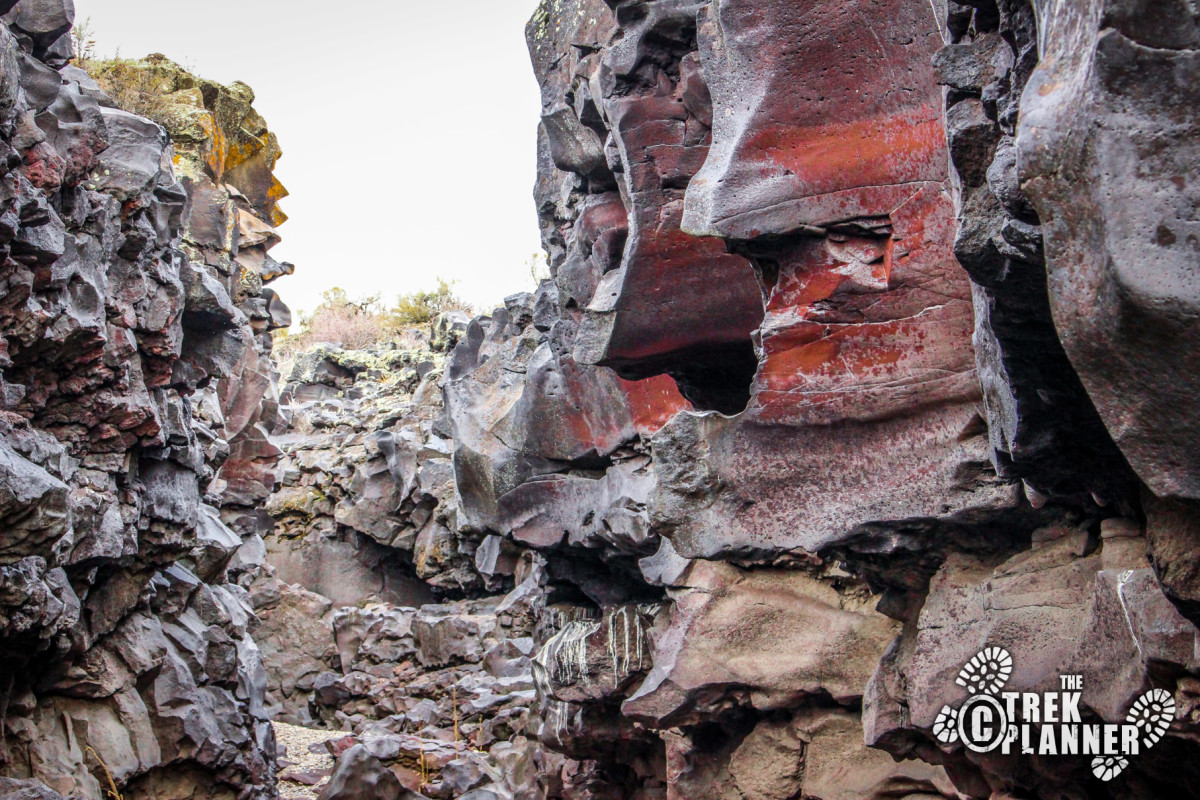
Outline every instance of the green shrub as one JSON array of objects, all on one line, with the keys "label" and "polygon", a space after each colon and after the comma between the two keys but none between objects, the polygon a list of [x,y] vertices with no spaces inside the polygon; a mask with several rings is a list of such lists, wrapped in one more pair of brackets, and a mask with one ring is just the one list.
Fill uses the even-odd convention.
[{"label": "green shrub", "polygon": [[343,289],[335,287],[322,294],[322,301],[313,312],[299,315],[297,326],[287,331],[277,331],[275,337],[275,351],[278,362],[282,363],[319,342],[336,343],[347,349],[362,349],[392,338],[404,329],[424,325],[445,311],[460,310],[472,315],[472,307],[453,293],[453,283],[439,279],[437,289],[400,294],[395,305],[388,308],[382,303],[378,294],[352,299]]},{"label": "green shrub", "polygon": [[471,313],[471,306],[453,292],[453,283],[439,278],[437,289],[432,291],[420,291],[399,295],[395,306],[387,311],[389,323],[393,330],[406,326],[423,324],[432,320],[441,313],[457,310]]}]

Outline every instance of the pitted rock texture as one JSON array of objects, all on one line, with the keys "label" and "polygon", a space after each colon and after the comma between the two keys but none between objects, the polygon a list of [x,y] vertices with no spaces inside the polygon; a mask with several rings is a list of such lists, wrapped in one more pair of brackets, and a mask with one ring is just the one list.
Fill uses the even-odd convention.
[{"label": "pitted rock texture", "polygon": [[[76,796],[96,800],[114,791],[127,798],[244,798],[273,796],[275,744],[264,705],[266,674],[252,632],[257,623],[243,581],[255,572],[253,508],[273,483],[277,451],[253,447],[276,422],[270,329],[286,323],[287,310],[264,284],[280,273],[267,265],[281,189],[270,173],[278,148],[236,133],[253,116],[250,91],[203,82],[162,59],[145,64],[198,87],[175,107],[190,109],[192,128],[172,115],[165,126],[116,107],[85,72],[70,64],[71,0],[5,3],[0,45],[0,434],[0,762],[5,797]],[[217,164],[206,154],[236,141],[243,165]],[[220,237],[206,236],[202,219],[225,225]]]},{"label": "pitted rock texture", "polygon": [[[1011,649],[1025,690],[1053,690],[1060,669],[1085,673],[1087,713],[1115,722],[1148,684],[1165,688],[1191,709],[1193,625],[1200,593],[1189,559],[1197,538],[1188,484],[1189,386],[1187,333],[1168,333],[1187,313],[1185,220],[1190,108],[1160,98],[1189,77],[1194,11],[1117,2],[837,2],[583,0],[544,3],[526,29],[544,103],[537,199],[554,278],[536,293],[531,330],[514,316],[481,324],[454,355],[444,388],[455,429],[455,468],[469,529],[543,551],[552,589],[542,651],[535,661],[546,745],[583,761],[588,797],[1066,796],[1129,797],[1181,791],[1193,777],[1157,766],[1189,749],[1190,722],[1177,722],[1164,747],[1109,785],[1096,780],[1083,759],[985,758],[932,738],[933,715],[959,697],[952,678],[965,661],[989,643]],[[542,415],[557,423],[560,386],[607,380],[605,366],[626,378],[671,377],[689,406],[584,464],[565,447],[515,435]],[[867,763],[862,744],[930,763],[929,771],[824,781],[819,763]],[[555,382],[533,396],[529,353],[547,346],[573,383]],[[591,532],[611,511],[615,482],[626,485],[618,508],[637,508],[637,525]],[[856,732],[818,748],[814,719]],[[593,431],[600,410],[574,401],[578,431]],[[1128,184],[1147,198],[1134,213],[1113,187]],[[571,551],[604,565],[597,569],[555,564]],[[570,508],[585,495],[593,506],[581,520]],[[1146,389],[1151,373],[1170,384],[1164,392]],[[749,267],[759,292],[739,293]]]},{"label": "pitted rock texture", "polygon": [[[298,356],[277,400],[262,336],[288,316],[262,283],[287,268],[268,259],[281,189],[268,176],[278,152],[241,86],[214,89],[157,60],[146,65],[169,84],[176,140],[234,119],[263,149],[176,144],[192,194],[172,186],[167,141],[150,122],[109,108],[64,62],[53,8],[9,18],[10,163],[9,270],[18,276],[3,353],[0,508],[10,528],[0,547],[0,624],[21,653],[67,666],[7,692],[5,747],[37,745],[51,790],[97,797],[101,787],[74,730],[104,732],[103,758],[130,796],[179,796],[187,782],[218,786],[213,796],[270,796],[269,774],[255,773],[267,715],[331,731],[325,800],[383,797],[704,800],[1185,797],[1196,786],[1200,514],[1194,492],[1190,240],[1197,13],[1186,4],[1109,0],[544,0],[526,30],[543,104],[535,196],[552,277],[473,321],[454,314],[361,352],[324,344]],[[957,670],[989,645],[1013,654],[1013,690],[1054,691],[1063,672],[1085,676],[1080,710],[1089,721],[1117,722],[1149,687],[1173,695],[1179,714],[1159,744],[1105,783],[1084,758],[981,754],[935,736],[937,715],[966,697]],[[122,234],[100,235],[93,205],[107,203]]]}]

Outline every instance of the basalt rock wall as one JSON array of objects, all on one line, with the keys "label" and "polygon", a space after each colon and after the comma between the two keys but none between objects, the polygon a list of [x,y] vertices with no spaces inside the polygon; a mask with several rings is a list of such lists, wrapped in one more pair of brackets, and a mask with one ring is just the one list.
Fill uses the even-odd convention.
[{"label": "basalt rock wall", "polygon": [[[503,797],[679,799],[1178,797],[1195,786],[1197,523],[1189,442],[1198,414],[1189,383],[1198,355],[1189,338],[1195,258],[1189,150],[1197,132],[1193,92],[1196,13],[1183,3],[876,0],[546,0],[526,28],[543,104],[535,197],[552,278],[466,325],[440,368],[441,406],[382,415],[380,439],[346,464],[296,450],[295,488],[273,499],[297,537],[274,551],[333,553],[319,538],[389,549],[437,593],[507,606],[519,597],[532,642],[536,703],[512,738],[540,771],[534,784],[483,778],[476,790]],[[1062,672],[1083,676],[1080,711],[1087,722],[1123,722],[1153,698],[1158,721],[1174,702],[1172,722],[1131,759],[975,752],[945,731],[982,672],[959,673],[986,650],[1012,692],[1056,691]],[[357,387],[361,356],[332,352],[293,392],[310,421],[376,399]],[[329,798],[355,799],[354,770],[382,775],[385,758],[348,750]],[[411,724],[404,714],[364,723],[361,702],[342,694],[334,718],[358,730]],[[407,790],[454,797],[458,765]],[[301,705],[323,714],[320,688],[300,691]]]},{"label": "basalt rock wall", "polygon": [[[3,366],[5,532],[0,553],[6,776],[98,799],[107,768],[126,797],[272,796],[270,716],[347,731],[325,800],[392,797],[668,800],[822,798],[1132,798],[1189,796],[1196,784],[1200,517],[1196,504],[1195,185],[1197,11],[1181,0],[544,0],[526,30],[543,104],[535,196],[552,278],[474,321],[452,316],[363,352],[326,344],[298,357],[282,397],[274,397],[266,334],[288,315],[265,283],[288,268],[269,259],[282,190],[269,174],[279,148],[253,111],[247,87],[209,85],[156,58],[142,66],[167,90],[166,128],[113,108],[85,75],[66,65],[69,4],[8,9],[2,102],[9,188]],[[1143,751],[1127,759],[977,752],[947,733],[954,709],[982,686],[1054,692],[1063,673],[1082,676],[1084,721],[1139,723]]]},{"label": "basalt rock wall", "polygon": [[[465,528],[536,550],[547,563],[547,608],[571,609],[535,658],[546,746],[578,760],[575,797],[1168,797],[1195,783],[1187,764],[1193,744],[1196,525],[1189,443],[1198,413],[1189,384],[1198,356],[1188,337],[1196,259],[1190,153],[1199,120],[1188,98],[1195,81],[1196,11],[1184,3],[873,0],[560,1],[543,3],[526,30],[543,100],[537,201],[553,278],[540,287],[526,315],[503,313],[471,324],[444,381]],[[1054,691],[1061,671],[1083,674],[1086,718],[1118,723],[1147,690],[1161,689],[1179,709],[1167,734],[1116,770],[1082,757],[980,754],[938,736],[938,714],[967,697],[957,673],[985,647],[1002,647],[1014,661],[1010,691]]]},{"label": "basalt rock wall", "polygon": [[270,330],[289,324],[287,307],[264,284],[291,268],[271,261],[282,189],[271,174],[279,146],[253,109],[250,88],[203,82],[159,56],[125,65],[126,79],[143,81],[159,101],[154,121],[117,107],[87,72],[71,64],[72,2],[0,2],[0,420],[0,775],[0,794],[125,798],[266,797],[274,793],[275,739],[263,705],[266,677],[252,631],[256,623],[243,582],[259,568],[258,507],[274,485],[278,452],[266,440],[276,421]]}]

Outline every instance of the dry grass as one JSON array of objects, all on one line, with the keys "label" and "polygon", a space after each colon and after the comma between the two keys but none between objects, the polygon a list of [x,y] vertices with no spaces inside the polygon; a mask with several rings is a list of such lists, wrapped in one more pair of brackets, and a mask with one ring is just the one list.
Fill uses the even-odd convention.
[{"label": "dry grass", "polygon": [[156,69],[152,63],[118,58],[106,59],[90,59],[80,64],[119,108],[148,118],[160,124],[165,124],[170,105],[165,98],[171,88],[164,83],[169,78],[164,71]]},{"label": "dry grass", "polygon": [[362,349],[393,338],[402,330],[429,323],[441,313],[457,310],[473,315],[473,308],[454,293],[452,284],[440,279],[436,290],[420,291],[401,295],[393,306],[387,308],[376,295],[351,300],[344,290],[336,287],[323,293],[323,302],[310,314],[301,314],[295,331],[278,331],[275,340],[276,361],[284,362],[319,342],[336,343],[347,349]]},{"label": "dry grass", "polygon": [[160,54],[150,55],[143,59],[123,59],[119,52],[113,57],[100,57],[91,26],[91,19],[87,18],[76,24],[71,33],[74,52],[73,64],[88,73],[119,108],[148,118],[164,125],[170,106],[165,97],[175,90],[174,79],[180,68]]},{"label": "dry grass", "polygon": [[102,788],[105,800],[124,800],[123,796],[118,789],[113,776],[106,764],[92,747],[87,747],[84,754],[89,754],[95,759],[103,773],[107,781],[108,785],[107,789]]}]

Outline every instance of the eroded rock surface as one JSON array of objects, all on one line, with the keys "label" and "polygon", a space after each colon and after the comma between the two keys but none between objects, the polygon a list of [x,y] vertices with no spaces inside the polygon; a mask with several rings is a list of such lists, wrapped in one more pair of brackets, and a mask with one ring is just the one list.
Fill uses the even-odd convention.
[{"label": "eroded rock surface", "polygon": [[[851,791],[984,796],[1127,796],[1187,785],[1188,775],[1165,775],[1154,765],[1187,747],[1185,722],[1160,751],[1110,785],[1097,780],[1083,759],[985,758],[933,738],[934,716],[957,696],[954,675],[972,655],[995,643],[1024,665],[1019,689],[1046,691],[1072,663],[1092,688],[1086,714],[1117,721],[1147,686],[1167,687],[1188,708],[1196,585],[1185,555],[1194,545],[1184,457],[1149,440],[1187,427],[1186,378],[1169,379],[1190,362],[1185,335],[1155,344],[1137,337],[1165,332],[1186,313],[1182,239],[1159,242],[1161,257],[1136,245],[1156,214],[1179,222],[1190,177],[1179,177],[1192,112],[1158,99],[1188,73],[1194,11],[1093,1],[1035,8],[1026,2],[629,2],[544,4],[527,29],[543,95],[542,164],[537,193],[555,281],[538,294],[557,297],[562,325],[546,318],[536,330],[573,338],[574,363],[610,367],[626,377],[669,375],[691,406],[642,436],[649,462],[639,575],[618,569],[631,543],[608,538],[597,555],[630,585],[596,587],[574,570],[549,571],[558,596],[585,595],[589,614],[567,616],[536,660],[548,746],[588,762],[595,796],[744,797],[834,796],[852,786],[806,772],[805,726],[825,713],[858,730],[871,746],[938,766],[922,776],[893,773]],[[531,459],[493,494],[521,503],[556,469],[550,451],[524,447]],[[536,548],[588,546],[588,537],[539,502],[536,517],[562,523],[564,533],[524,538]],[[1166,392],[1140,391],[1117,408],[1127,386],[1145,386],[1157,356],[1171,360]],[[1149,200],[1132,217],[1112,189],[1126,169]],[[1151,283],[1168,302],[1116,288],[1123,272]],[[759,297],[731,295],[745,275],[731,255],[750,266]],[[832,758],[854,763],[862,741],[852,736]],[[1171,72],[1150,90],[1142,86],[1142,66]],[[1115,358],[1141,371],[1138,380],[1105,368]],[[1171,403],[1176,416],[1157,427],[1154,415]],[[497,530],[521,543],[520,526]],[[459,383],[445,385],[452,408]]]},{"label": "eroded rock surface", "polygon": [[[1020,186],[1041,221],[1051,310],[1064,347],[1109,433],[1139,478],[1158,497],[1200,500],[1195,446],[1197,410],[1195,387],[1197,349],[1192,322],[1197,314],[1196,262],[1200,239],[1195,217],[1197,190],[1192,171],[1197,155],[1196,75],[1200,72],[1196,10],[1169,3],[1161,7],[1136,2],[1036,3],[1041,57],[1022,95],[1015,142]],[[1065,137],[1063,130],[1091,130],[1087,138]]]},{"label": "eroded rock surface", "polygon": [[[65,68],[54,2],[10,12],[5,66],[12,185],[0,439],[0,632],[24,660],[4,675],[54,662],[42,683],[12,680],[3,746],[15,791],[101,796],[87,740],[131,797],[180,797],[189,781],[219,796],[271,796],[268,716],[330,731],[323,797],[550,798],[602,800],[1181,797],[1196,785],[1200,519],[1195,492],[1192,322],[1196,12],[1186,4],[1104,0],[545,0],[526,29],[543,103],[535,197],[552,277],[481,318],[449,315],[363,351],[325,344],[298,355],[277,398],[262,336],[289,317],[265,282],[289,268],[269,260],[282,190],[269,175],[279,148],[252,112],[248,88],[205,85],[161,60],[148,64],[169,86],[178,164],[155,124],[109,107],[79,72]],[[979,753],[939,734],[942,715],[968,697],[958,671],[989,646],[1012,656],[1011,691],[1056,691],[1062,673],[1082,675],[1084,720],[1118,723],[1150,688],[1174,699],[1177,714],[1158,742],[1103,781],[1087,757]],[[202,133],[230,119],[242,129],[225,150]]]},{"label": "eroded rock surface", "polygon": [[275,744],[264,704],[266,680],[248,594],[238,580],[256,570],[254,508],[272,487],[278,451],[256,447],[276,420],[270,330],[286,323],[286,308],[264,284],[280,274],[265,253],[277,241],[275,201],[285,194],[269,172],[279,151],[252,108],[249,89],[203,82],[159,57],[138,66],[173,81],[162,124],[118,108],[83,70],[71,65],[72,2],[8,2],[0,36],[0,276],[0,516],[0,770],[4,797],[103,797],[115,791],[127,798],[258,797],[274,795]]},{"label": "eroded rock surface", "polygon": [[[1155,344],[1186,312],[1181,261],[1154,260],[1177,279],[1153,282],[1172,302],[1151,304],[1111,289],[1124,273],[1144,277],[1142,255],[1123,261],[1097,239],[1110,224],[1126,255],[1162,202],[1176,209],[1188,190],[1161,165],[1185,156],[1191,113],[1141,90],[1135,65],[1172,71],[1155,92],[1188,78],[1188,27],[1146,22],[1192,12],[1080,1],[1037,9],[1022,0],[1000,2],[563,0],[543,3],[526,30],[543,100],[537,202],[553,279],[467,325],[437,380],[443,400],[379,421],[404,447],[299,468],[295,484],[334,488],[308,497],[329,533],[312,548],[385,546],[444,597],[475,597],[401,613],[395,623],[439,645],[412,643],[420,671],[470,663],[502,628],[475,605],[502,588],[527,608],[536,696],[522,741],[540,772],[535,796],[604,798],[1131,797],[1183,791],[1193,776],[1160,766],[1190,750],[1190,710],[1160,744],[1111,783],[1098,781],[1086,759],[979,755],[933,734],[940,710],[963,699],[957,671],[984,647],[1003,646],[1015,659],[1014,690],[1051,691],[1063,670],[1084,675],[1086,716],[1116,722],[1147,687],[1167,688],[1181,708],[1194,709],[1195,530],[1186,459],[1149,442],[1176,430],[1171,446],[1186,449],[1186,377],[1117,410],[1115,397],[1150,374],[1159,356],[1186,370],[1186,335]],[[330,353],[326,376],[294,391],[331,420],[368,397],[352,354]],[[1153,201],[1127,217],[1109,186],[1133,167]],[[443,493],[418,488],[422,453],[453,468]],[[1101,129],[1120,104],[1121,133],[1062,139],[1066,117]],[[1106,160],[1118,141],[1156,156]],[[1135,365],[1143,378],[1119,378],[1102,360]],[[522,790],[485,777],[485,790],[503,798]],[[538,584],[516,581],[520,564],[536,565]],[[1159,428],[1153,419],[1172,402],[1178,416]],[[447,775],[438,792],[469,790]],[[375,509],[366,527],[354,508]]]}]

